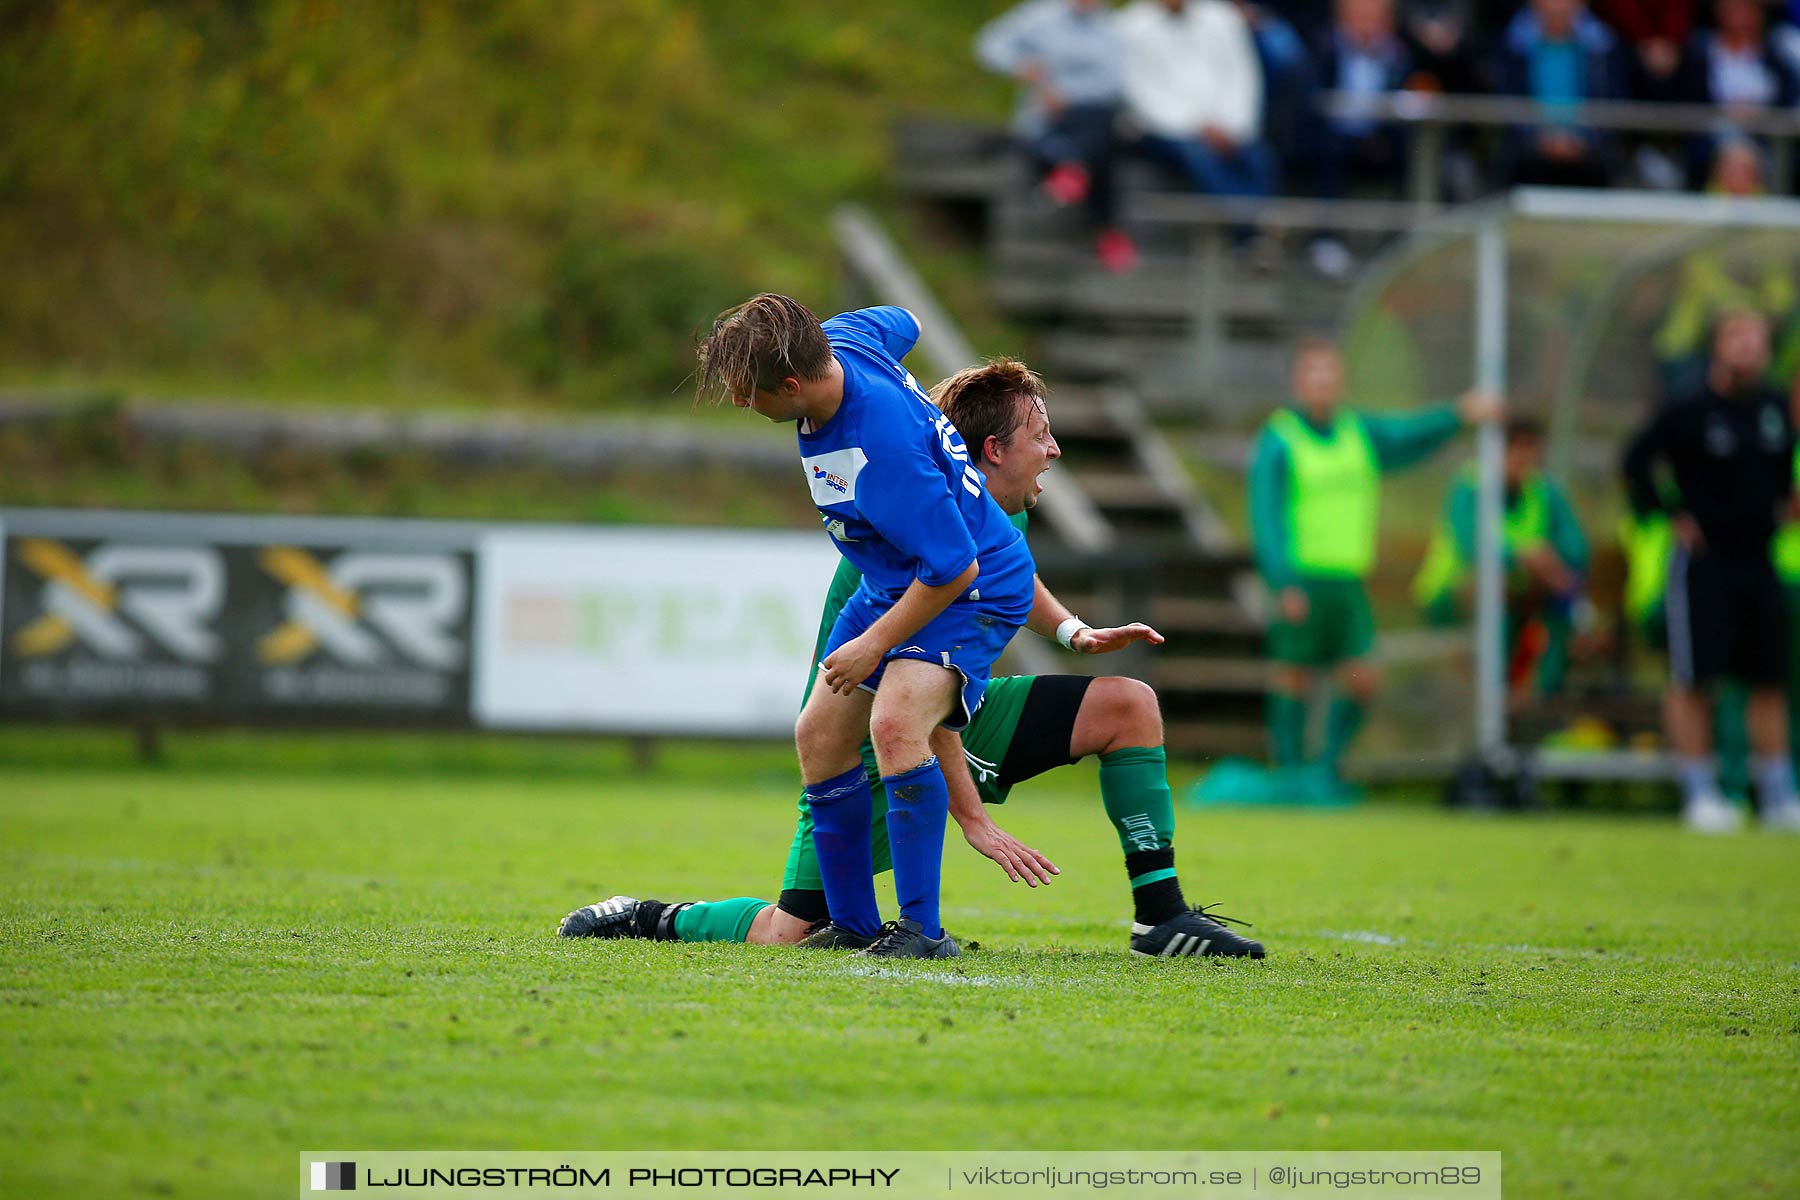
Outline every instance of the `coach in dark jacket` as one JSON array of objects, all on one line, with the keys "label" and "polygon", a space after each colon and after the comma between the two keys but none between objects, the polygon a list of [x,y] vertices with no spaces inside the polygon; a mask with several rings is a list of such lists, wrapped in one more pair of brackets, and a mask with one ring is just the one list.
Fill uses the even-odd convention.
[{"label": "coach in dark jacket", "polygon": [[[1766,823],[1784,828],[1800,814],[1787,749],[1785,686],[1786,636],[1784,600],[1770,556],[1771,539],[1788,512],[1794,489],[1794,431],[1787,397],[1766,383],[1771,348],[1768,322],[1762,315],[1741,310],[1722,317],[1715,332],[1707,385],[1700,393],[1662,408],[1628,448],[1623,467],[1632,508],[1640,518],[1665,514],[1676,536],[1666,592],[1671,683],[1666,708],[1670,737],[1677,751],[1687,825],[1703,832],[1728,832],[1742,817],[1720,794],[1712,756],[1707,694],[1718,678],[1734,677],[1750,688],[1749,721],[1757,784]],[[1658,468],[1667,469],[1677,500],[1666,500]]]}]

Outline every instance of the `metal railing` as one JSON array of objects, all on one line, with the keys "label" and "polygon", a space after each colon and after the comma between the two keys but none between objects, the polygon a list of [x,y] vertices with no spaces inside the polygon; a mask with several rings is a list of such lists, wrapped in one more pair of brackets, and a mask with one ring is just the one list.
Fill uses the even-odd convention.
[{"label": "metal railing", "polygon": [[1368,95],[1329,90],[1320,95],[1320,106],[1327,116],[1392,123],[1413,128],[1405,190],[1416,209],[1435,210],[1439,205],[1438,187],[1447,131],[1455,127],[1497,128],[1567,126],[1652,135],[1694,135],[1731,131],[1768,139],[1772,148],[1771,191],[1789,193],[1795,181],[1794,143],[1800,138],[1800,112],[1789,109],[1741,111],[1710,105],[1601,100],[1572,105],[1551,105],[1518,96],[1457,95],[1409,91]]}]

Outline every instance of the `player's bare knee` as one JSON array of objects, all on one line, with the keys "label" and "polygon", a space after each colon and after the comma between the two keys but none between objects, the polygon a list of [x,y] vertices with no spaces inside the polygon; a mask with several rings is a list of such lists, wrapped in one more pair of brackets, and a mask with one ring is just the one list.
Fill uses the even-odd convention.
[{"label": "player's bare knee", "polygon": [[805,936],[812,923],[795,916],[773,904],[760,911],[753,920],[746,939],[748,944],[769,945],[783,945],[797,943]]},{"label": "player's bare knee", "polygon": [[810,706],[802,711],[796,722],[794,738],[799,761],[804,773],[811,777],[812,760],[818,757],[821,746],[821,724]]},{"label": "player's bare knee", "polygon": [[902,712],[881,712],[870,721],[870,738],[883,774],[895,774],[910,770],[920,765],[930,757],[929,731],[920,728],[916,716]]},{"label": "player's bare knee", "polygon": [[810,705],[801,715],[796,724],[795,741],[798,758],[804,780],[811,783],[834,777],[853,766],[860,759],[855,746],[845,744],[834,722],[819,715]]},{"label": "player's bare knee", "polygon": [[1097,700],[1102,704],[1107,733],[1107,749],[1112,750],[1134,747],[1151,747],[1161,745],[1163,740],[1163,725],[1158,698],[1153,688],[1140,680],[1122,677],[1106,677],[1095,681],[1089,690],[1090,697],[1099,692]]}]

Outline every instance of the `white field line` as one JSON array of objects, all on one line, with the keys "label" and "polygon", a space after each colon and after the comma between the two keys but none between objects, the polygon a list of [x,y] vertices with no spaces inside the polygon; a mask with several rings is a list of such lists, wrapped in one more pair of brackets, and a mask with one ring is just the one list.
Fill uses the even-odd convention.
[{"label": "white field line", "polygon": [[1034,984],[1033,980],[986,975],[972,975],[903,970],[892,967],[869,964],[846,964],[842,970],[844,974],[887,979],[902,982],[927,983],[953,987],[1018,988]]}]

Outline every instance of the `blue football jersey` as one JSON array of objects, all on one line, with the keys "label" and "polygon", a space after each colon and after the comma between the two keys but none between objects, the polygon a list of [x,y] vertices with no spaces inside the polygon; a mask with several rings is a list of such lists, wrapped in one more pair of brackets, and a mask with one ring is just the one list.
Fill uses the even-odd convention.
[{"label": "blue football jersey", "polygon": [[801,428],[797,438],[810,493],[839,551],[863,574],[865,591],[890,606],[916,578],[933,587],[953,580],[975,559],[981,564],[978,577],[964,597],[1020,623],[1030,611],[1035,567],[1023,536],[992,499],[955,428],[900,362],[920,335],[917,321],[905,308],[879,307],[840,314],[822,324],[844,375],[843,400],[836,414],[820,429]]}]

